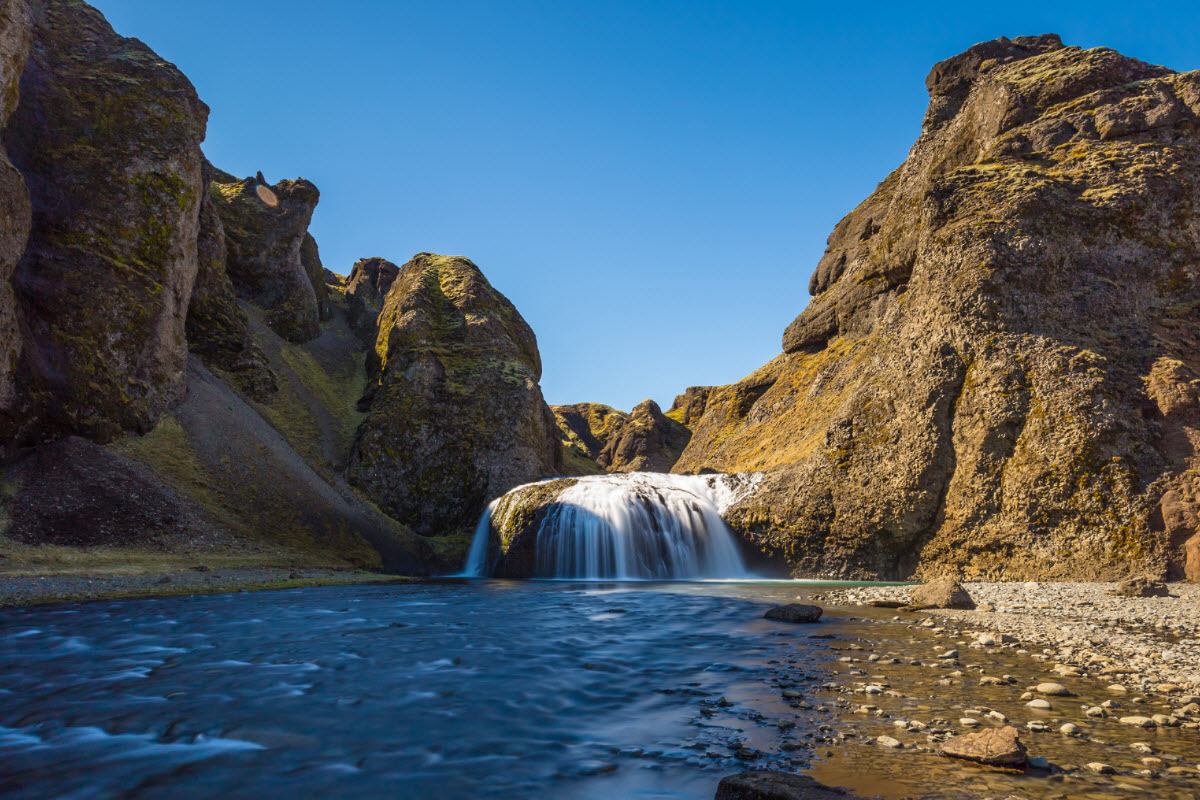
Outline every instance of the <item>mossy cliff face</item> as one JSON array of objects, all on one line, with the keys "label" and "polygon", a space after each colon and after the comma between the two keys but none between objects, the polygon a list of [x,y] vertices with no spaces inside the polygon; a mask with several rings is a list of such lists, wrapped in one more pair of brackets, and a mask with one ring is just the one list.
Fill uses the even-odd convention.
[{"label": "mossy cliff face", "polygon": [[1200,579],[1200,541],[1197,537],[1200,349],[1200,212],[1200,73],[1176,74],[1105,49],[1081,50],[1046,36],[984,43],[934,67],[927,84],[932,98],[921,135],[905,162],[835,228],[810,288],[815,297],[784,335],[784,354],[736,385],[713,389],[676,472],[769,470],[758,492],[729,509],[728,521],[750,539],[803,574],[891,577],[955,572],[993,578],[1110,578],[1147,570]]},{"label": "mossy cliff face", "polygon": [[564,478],[524,486],[502,497],[493,510],[489,530],[487,574],[498,578],[527,579],[535,577],[537,572],[537,536],[546,515],[555,509],[559,497],[563,491],[577,483],[574,478]]},{"label": "mossy cliff face", "polygon": [[553,417],[543,399],[539,385],[541,366],[535,335],[512,304],[489,284],[477,267],[467,259],[422,253],[404,265],[389,289],[379,316],[374,352],[379,366],[371,372],[374,389],[369,392],[369,412],[358,433],[348,472],[349,479],[385,510],[421,534],[442,534],[473,527],[486,503],[515,486],[562,472],[562,456]]},{"label": "mossy cliff face", "polygon": [[690,431],[683,425],[663,415],[659,406],[653,400],[645,400],[634,408],[627,418],[620,423],[596,460],[599,466],[609,472],[669,472],[677,461],[691,437]]},{"label": "mossy cliff face", "polygon": [[651,400],[644,400],[628,414],[598,403],[585,403],[551,407],[559,430],[569,473],[581,475],[639,471],[668,472],[677,461],[691,435],[686,426],[662,413],[658,405]]},{"label": "mossy cliff face", "polygon": [[[346,299],[349,312],[349,321],[353,330],[373,351],[378,332],[378,322],[385,298],[400,271],[398,265],[379,257],[360,259],[353,266],[346,285]],[[374,363],[377,369],[379,361],[376,357]]]},{"label": "mossy cliff face", "polygon": [[198,272],[189,306],[186,329],[189,348],[209,365],[225,370],[243,393],[261,402],[268,401],[277,391],[277,381],[262,350],[252,341],[247,320],[240,308],[226,270],[226,242],[222,224],[210,197],[206,193],[202,198],[198,247]]},{"label": "mossy cliff face", "polygon": [[606,470],[598,464],[597,460],[617,429],[629,415],[606,405],[595,403],[550,406],[555,419],[564,453],[564,469],[566,474],[573,475],[603,474]]},{"label": "mossy cliff face", "polygon": [[[16,402],[14,380],[21,339],[16,302],[12,288],[12,276],[26,245],[31,224],[31,210],[28,192],[19,171],[10,162],[4,147],[0,143],[0,415],[13,412]],[[18,103],[20,76],[26,62],[32,41],[32,27],[31,12],[24,0],[0,0],[0,131],[3,129]]]},{"label": "mossy cliff face", "polygon": [[[308,226],[320,196],[316,186],[305,180],[285,180],[268,188],[277,203],[269,206],[258,193],[259,183],[255,178],[237,180],[218,172],[208,188],[223,226],[227,249],[227,271],[237,295],[265,310],[267,325],[286,340],[299,343],[311,340],[320,334],[318,298],[314,286],[324,282],[311,280],[302,257]],[[311,261],[315,247],[310,245],[308,256]],[[314,269],[321,271],[318,256]]]},{"label": "mossy cliff face", "polygon": [[713,389],[709,386],[688,387],[684,394],[677,395],[671,407],[664,415],[669,418],[689,428],[702,417]]},{"label": "mossy cliff face", "polygon": [[201,175],[200,143],[204,137],[208,111],[185,76],[138,41],[117,36],[99,12],[78,1],[42,0],[31,3],[33,24],[32,50],[20,78],[20,102],[8,121],[3,140],[11,160],[23,174],[32,202],[32,230],[13,279],[22,336],[17,382],[22,393],[16,413],[9,416],[5,438],[51,438],[74,432],[102,442],[128,431],[146,431],[167,408],[182,399],[187,351],[183,326],[196,271]]}]

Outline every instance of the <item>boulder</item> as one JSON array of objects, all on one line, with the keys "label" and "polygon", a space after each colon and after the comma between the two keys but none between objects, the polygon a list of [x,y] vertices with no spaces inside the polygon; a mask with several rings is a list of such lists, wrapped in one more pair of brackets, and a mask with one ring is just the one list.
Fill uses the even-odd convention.
[{"label": "boulder", "polygon": [[1028,763],[1027,749],[1019,740],[1019,732],[1013,726],[1006,726],[953,737],[943,742],[940,753],[946,756],[994,767],[1020,769]]},{"label": "boulder", "polygon": [[[767,471],[756,491],[728,509],[726,521],[761,552],[781,558],[794,574],[846,578],[925,578],[953,572],[991,579],[1117,580],[1149,570],[1183,577],[1198,546],[1195,471],[1200,468],[1195,418],[1200,412],[1200,343],[1189,334],[1200,322],[1200,288],[1192,276],[1200,254],[1200,72],[1178,73],[1101,48],[1066,47],[1054,34],[984,42],[933,67],[928,80],[929,104],[922,130],[907,159],[833,229],[810,286],[811,299],[784,335],[780,355],[736,384],[712,388],[676,473]],[[1171,489],[1180,502],[1159,507]]]},{"label": "boulder", "polygon": [[774,607],[765,612],[764,618],[771,620],[792,623],[813,623],[818,622],[823,613],[823,609],[817,606],[797,603]]},{"label": "boulder", "polygon": [[1122,580],[1117,587],[1106,592],[1111,595],[1125,597],[1168,597],[1170,593],[1167,586],[1164,582],[1145,576]]},{"label": "boulder", "polygon": [[403,266],[384,299],[374,351],[380,358],[365,405],[367,410],[351,455],[347,477],[383,509],[421,534],[444,534],[473,528],[486,504],[515,486],[562,472],[562,453],[553,416],[543,400],[539,384],[541,365],[535,335],[513,305],[489,283],[477,266],[466,258],[421,253]]},{"label": "boulder", "polygon": [[[15,420],[6,433],[25,442],[75,433],[106,442],[128,431],[145,431],[184,395],[186,358],[185,316],[196,273],[199,212],[203,190],[201,145],[209,112],[183,73],[137,40],[117,36],[99,12],[83,3],[54,1],[33,3],[32,49],[20,79],[20,100],[3,134],[4,147],[28,187],[33,216],[29,239],[12,279],[22,336]],[[6,2],[1,47],[20,49],[22,11]],[[21,237],[22,205],[19,198],[0,245],[10,256]],[[5,324],[4,300],[0,297],[0,328]],[[12,86],[5,82],[6,103],[12,99]],[[12,190],[13,175],[1,167]],[[7,67],[6,81],[16,75]]]},{"label": "boulder", "polygon": [[215,170],[209,193],[223,225],[227,249],[227,270],[237,296],[263,309],[267,325],[284,339],[296,343],[308,342],[320,333],[318,305],[314,284],[302,259],[302,249],[312,215],[319,200],[318,187],[303,179],[283,181],[267,187],[256,178],[239,179]]},{"label": "boulder", "polygon": [[764,770],[760,771],[749,771],[723,778],[719,784],[714,800],[832,800],[836,798],[851,800],[854,796],[844,790],[825,786],[805,775]]},{"label": "boulder", "polygon": [[932,609],[962,609],[971,610],[976,608],[975,604],[967,591],[955,580],[951,578],[938,578],[913,590],[910,596],[909,610]]}]

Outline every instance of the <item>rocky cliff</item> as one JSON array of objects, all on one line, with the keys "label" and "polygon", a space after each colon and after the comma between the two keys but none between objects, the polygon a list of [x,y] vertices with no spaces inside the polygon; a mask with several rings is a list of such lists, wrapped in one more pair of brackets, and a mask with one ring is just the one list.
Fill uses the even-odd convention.
[{"label": "rocky cliff", "polygon": [[1200,73],[1179,74],[1102,48],[1082,50],[1048,35],[982,43],[935,66],[926,81],[931,99],[920,136],[905,162],[835,228],[810,284],[813,299],[783,336],[783,354],[739,383],[713,389],[676,470],[769,471],[759,492],[728,510],[728,520],[746,537],[802,574],[897,578],[957,571],[981,577],[1105,579],[1147,569],[1200,579],[1196,481],[1200,298],[1200,217],[1196,205],[1200,166]]},{"label": "rocky cliff", "polygon": [[558,427],[566,459],[567,473],[573,475],[600,474],[607,472],[669,472],[683,451],[691,435],[686,425],[670,415],[665,415],[653,400],[645,400],[627,414],[602,404],[584,403],[551,407]]},{"label": "rocky cliff", "polygon": [[516,311],[467,260],[421,255],[404,272],[380,258],[356,267],[349,282],[325,269],[309,226],[320,192],[307,180],[239,179],[208,164],[201,151],[209,112],[186,77],[142,43],[116,34],[98,11],[77,0],[0,0],[0,448],[0,566],[107,563],[131,565],[218,558],[226,565],[365,566],[415,573],[459,568],[465,543],[451,534],[474,521],[486,502],[514,484],[558,473],[562,457],[540,389],[536,340]]},{"label": "rocky cliff", "polygon": [[[349,479],[388,512],[421,534],[472,529],[487,502],[517,485],[562,472],[562,454],[553,417],[540,392],[541,363],[534,334],[514,306],[490,285],[478,268],[466,258],[420,253],[403,266],[390,284],[377,319],[373,360],[367,361],[371,380],[363,405],[369,410],[357,436],[349,467]],[[361,269],[351,282],[378,291],[380,281],[368,281]]]}]

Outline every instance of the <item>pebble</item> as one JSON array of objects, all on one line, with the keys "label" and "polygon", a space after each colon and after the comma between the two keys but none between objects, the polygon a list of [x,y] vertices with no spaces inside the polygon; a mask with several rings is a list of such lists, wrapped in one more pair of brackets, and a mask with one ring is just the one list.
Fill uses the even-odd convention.
[{"label": "pebble", "polygon": [[878,736],[875,741],[879,744],[885,747],[898,749],[904,746],[899,740],[889,736]]},{"label": "pebble", "polygon": [[1086,765],[1088,769],[1089,769],[1100,774],[1114,774],[1116,770],[1110,765],[1100,762],[1091,762]]},{"label": "pebble", "polygon": [[1072,723],[1067,723],[1061,726],[1060,731],[1063,734],[1071,736],[1076,735],[1080,732],[1080,728],[1076,725]]},{"label": "pebble", "polygon": [[1026,703],[1027,707],[1039,710],[1051,710],[1052,708],[1051,704],[1043,698],[1037,698]]}]

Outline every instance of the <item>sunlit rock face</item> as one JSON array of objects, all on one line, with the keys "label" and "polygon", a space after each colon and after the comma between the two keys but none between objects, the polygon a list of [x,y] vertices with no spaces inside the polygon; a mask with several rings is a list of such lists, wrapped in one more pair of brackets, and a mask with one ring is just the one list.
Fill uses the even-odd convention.
[{"label": "sunlit rock face", "polygon": [[468,574],[515,578],[600,578],[623,579],[727,578],[746,577],[746,568],[736,541],[721,518],[721,511],[752,488],[758,476],[686,476],[636,472],[624,474],[561,479],[521,486],[493,503],[480,521],[466,569]]},{"label": "sunlit rock face", "polygon": [[388,288],[379,316],[373,359],[369,357],[370,383],[363,405],[369,414],[360,427],[348,471],[349,479],[383,509],[421,534],[437,535],[471,530],[488,502],[521,483],[562,474],[562,452],[554,422],[540,391],[541,364],[535,335],[513,305],[489,283],[477,266],[465,258],[421,253],[404,265]]},{"label": "sunlit rock face", "polygon": [[835,228],[811,283],[812,300],[783,336],[783,354],[741,382],[711,390],[676,472],[768,470],[759,490],[727,510],[726,521],[798,574],[849,577],[934,576],[943,572],[994,578],[1111,579],[1148,570],[1200,579],[1197,538],[1200,395],[1200,207],[1200,72],[1178,74],[1101,47],[1083,51],[1049,35],[987,42],[934,66],[926,83],[931,99],[920,136],[905,162]]}]

